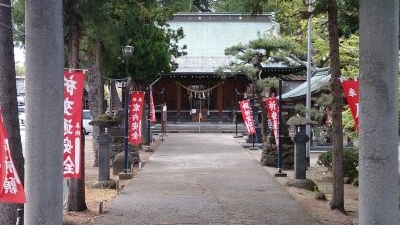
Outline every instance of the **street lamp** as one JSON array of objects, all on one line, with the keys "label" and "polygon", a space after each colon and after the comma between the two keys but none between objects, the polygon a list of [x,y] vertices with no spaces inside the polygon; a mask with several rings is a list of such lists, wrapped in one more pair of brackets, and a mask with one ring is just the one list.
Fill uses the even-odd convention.
[{"label": "street lamp", "polygon": [[[311,76],[312,70],[311,72],[312,51],[312,14],[313,8],[312,4],[315,2],[312,0],[307,0],[307,7],[308,22],[307,43],[307,84],[306,105],[306,119],[310,120],[311,102]],[[310,166],[310,154],[311,140],[306,143],[306,156],[307,166]],[[310,125],[306,125],[306,133],[310,138],[311,129]]]},{"label": "street lamp", "polygon": [[130,173],[130,169],[128,161],[129,151],[128,141],[129,125],[129,100],[130,94],[129,96],[130,80],[128,68],[129,59],[132,55],[134,49],[133,47],[128,45],[123,47],[122,52],[125,60],[125,71],[126,75],[125,88],[125,99],[124,103],[125,109],[125,119],[124,140],[124,144],[125,162],[125,166],[124,170],[125,174],[129,174]]}]

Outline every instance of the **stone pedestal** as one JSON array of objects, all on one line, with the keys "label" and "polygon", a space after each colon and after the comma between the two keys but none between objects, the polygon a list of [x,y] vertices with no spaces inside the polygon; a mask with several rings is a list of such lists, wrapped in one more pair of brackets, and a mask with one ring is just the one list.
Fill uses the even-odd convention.
[{"label": "stone pedestal", "polygon": [[101,181],[105,181],[110,180],[110,144],[112,140],[111,136],[107,133],[103,133],[96,137],[96,142],[98,143],[99,147],[98,157],[99,175],[99,182]]},{"label": "stone pedestal", "polygon": [[294,138],[295,146],[294,172],[295,178],[296,179],[306,179],[306,170],[307,166],[306,155],[306,142],[308,142],[309,138],[305,132],[305,129],[300,129],[305,127],[298,126],[297,128],[301,130],[300,132],[296,132],[296,134]]},{"label": "stone pedestal", "polygon": [[289,119],[286,124],[290,126],[290,134],[293,139],[295,143],[294,171],[295,179],[306,179],[307,160],[306,159],[306,144],[310,139],[306,133],[306,125],[316,125],[317,123],[315,122],[300,116],[294,116]]}]

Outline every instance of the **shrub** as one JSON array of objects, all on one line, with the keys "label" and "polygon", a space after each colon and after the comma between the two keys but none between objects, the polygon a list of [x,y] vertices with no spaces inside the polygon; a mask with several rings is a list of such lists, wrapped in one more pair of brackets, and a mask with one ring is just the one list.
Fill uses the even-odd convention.
[{"label": "shrub", "polygon": [[[358,177],[358,172],[357,168],[358,166],[358,150],[356,149],[345,149],[343,152],[343,176],[349,178],[350,180],[351,181]],[[328,152],[321,153],[318,158],[317,165],[327,167],[330,171],[332,168],[332,152],[330,151],[326,151]]]}]

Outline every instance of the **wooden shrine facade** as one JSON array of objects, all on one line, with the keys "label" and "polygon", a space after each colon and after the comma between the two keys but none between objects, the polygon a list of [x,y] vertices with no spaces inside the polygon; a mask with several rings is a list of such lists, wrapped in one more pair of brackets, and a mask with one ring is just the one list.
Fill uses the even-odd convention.
[{"label": "wooden shrine facade", "polygon": [[[164,74],[152,87],[157,120],[160,121],[162,105],[165,103],[167,107],[167,115],[168,121],[173,122],[228,122],[233,123],[235,112],[240,111],[238,105],[238,101],[242,100],[251,94],[252,84],[250,80],[244,75],[238,75],[221,80],[220,76],[214,73],[178,73],[174,72],[170,74]],[[282,79],[284,92],[285,92],[304,82],[306,77],[295,75],[306,69],[304,66],[292,68],[263,68],[262,77],[273,76]]]},{"label": "wooden shrine facade", "polygon": [[240,76],[223,80],[216,74],[178,74],[166,74],[162,76],[160,80],[152,86],[154,103],[156,107],[156,116],[158,121],[161,117],[161,108],[164,102],[168,108],[167,113],[168,121],[183,122],[232,122],[237,105],[237,101],[243,99],[243,96],[236,93],[244,93],[250,82],[246,77]]}]

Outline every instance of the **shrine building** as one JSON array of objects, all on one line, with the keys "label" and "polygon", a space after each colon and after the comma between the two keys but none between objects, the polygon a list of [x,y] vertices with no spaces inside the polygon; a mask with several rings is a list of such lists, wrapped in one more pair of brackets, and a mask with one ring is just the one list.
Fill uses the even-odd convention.
[{"label": "shrine building", "polygon": [[[219,68],[228,68],[233,58],[224,54],[226,48],[240,44],[247,45],[249,41],[254,40],[266,34],[279,35],[279,25],[275,20],[274,13],[254,15],[249,15],[225,13],[177,13],[169,24],[172,29],[183,28],[184,38],[180,40],[179,46],[187,45],[187,55],[177,58],[178,69],[170,73],[162,74],[159,80],[152,85],[154,103],[156,107],[157,121],[161,116],[161,106],[166,103],[168,122],[228,122],[232,123],[234,114],[237,109],[237,102],[243,99],[248,93],[251,88],[251,81],[244,75],[229,76],[223,80],[216,72]],[[263,76],[287,75],[288,79],[283,79],[283,93],[291,90],[305,81],[305,77],[289,78],[293,74],[306,69],[303,65],[295,68],[277,67],[265,67],[262,72]]]}]

